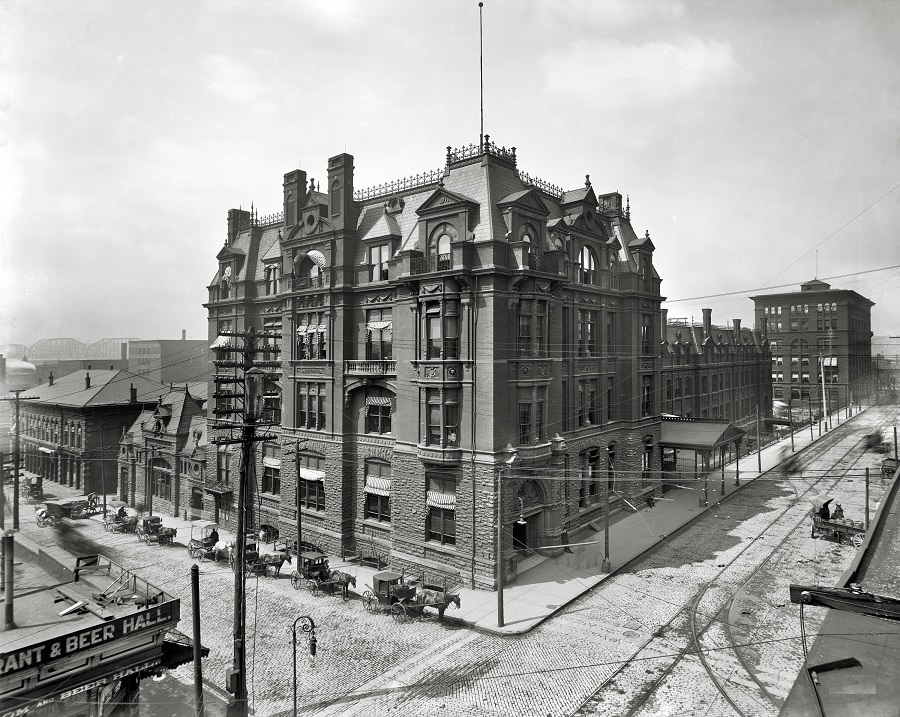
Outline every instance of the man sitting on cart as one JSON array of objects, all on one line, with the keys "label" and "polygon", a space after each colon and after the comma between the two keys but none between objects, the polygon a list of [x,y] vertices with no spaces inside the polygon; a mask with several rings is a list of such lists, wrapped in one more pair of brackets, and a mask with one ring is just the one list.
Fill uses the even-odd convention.
[{"label": "man sitting on cart", "polygon": [[219,541],[219,533],[214,527],[209,534],[206,540],[206,544],[210,547],[214,547]]},{"label": "man sitting on cart", "polygon": [[127,512],[125,506],[120,506],[116,514],[116,521],[123,521],[127,519]]},{"label": "man sitting on cart", "polygon": [[841,504],[836,504],[835,508],[831,516],[831,519],[834,520],[844,519],[844,512],[842,508]]}]

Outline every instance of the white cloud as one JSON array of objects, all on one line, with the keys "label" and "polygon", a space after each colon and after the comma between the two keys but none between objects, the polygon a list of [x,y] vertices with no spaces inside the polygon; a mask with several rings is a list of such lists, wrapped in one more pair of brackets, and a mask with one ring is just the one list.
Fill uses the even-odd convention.
[{"label": "white cloud", "polygon": [[220,54],[207,54],[202,57],[200,63],[205,76],[207,88],[216,95],[232,103],[241,104],[255,101],[260,95],[260,84],[258,79],[250,68],[246,65]]}]

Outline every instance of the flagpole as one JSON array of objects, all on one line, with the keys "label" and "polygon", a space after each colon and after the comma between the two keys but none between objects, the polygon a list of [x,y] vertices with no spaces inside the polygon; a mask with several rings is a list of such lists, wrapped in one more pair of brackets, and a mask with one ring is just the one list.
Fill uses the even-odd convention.
[{"label": "flagpole", "polygon": [[480,88],[480,123],[479,152],[483,147],[484,137],[483,118],[484,120],[483,83],[483,33],[482,14],[483,2],[478,2],[479,12],[479,54]]}]

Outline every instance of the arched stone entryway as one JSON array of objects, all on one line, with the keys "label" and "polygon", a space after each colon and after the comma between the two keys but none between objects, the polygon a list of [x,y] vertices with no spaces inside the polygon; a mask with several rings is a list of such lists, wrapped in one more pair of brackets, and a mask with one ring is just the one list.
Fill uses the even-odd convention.
[{"label": "arched stone entryway", "polygon": [[545,544],[544,536],[545,530],[545,494],[539,483],[533,480],[527,480],[519,489],[516,496],[516,517],[512,527],[514,549],[530,555],[535,549]]}]

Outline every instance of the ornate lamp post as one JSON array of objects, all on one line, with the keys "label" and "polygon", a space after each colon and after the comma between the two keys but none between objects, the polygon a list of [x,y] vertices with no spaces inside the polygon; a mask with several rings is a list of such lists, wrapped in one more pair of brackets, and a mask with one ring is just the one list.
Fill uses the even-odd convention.
[{"label": "ornate lamp post", "polygon": [[517,451],[509,442],[503,452],[507,457],[505,461],[505,466],[501,466],[498,473],[497,494],[497,547],[496,551],[497,565],[497,597],[498,603],[497,607],[498,627],[504,627],[504,600],[503,596],[504,584],[504,575],[503,552],[502,489],[503,471],[511,471],[512,466],[519,456]]},{"label": "ornate lamp post", "polygon": [[303,633],[308,633],[307,643],[311,662],[316,657],[317,641],[314,620],[308,616],[300,616],[294,620],[292,628],[293,670],[293,716],[297,717],[297,634],[298,624]]}]

